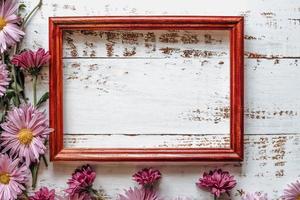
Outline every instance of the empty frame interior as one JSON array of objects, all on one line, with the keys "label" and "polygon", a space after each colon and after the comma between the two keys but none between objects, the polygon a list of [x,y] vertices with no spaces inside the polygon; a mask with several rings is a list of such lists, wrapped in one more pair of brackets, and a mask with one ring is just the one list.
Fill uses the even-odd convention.
[{"label": "empty frame interior", "polygon": [[64,96],[64,135],[65,147],[80,147],[147,148],[160,147],[187,148],[194,147],[229,148],[230,126],[230,86],[229,31],[224,30],[212,31],[195,30],[173,31],[164,30],[154,31],[76,31],[63,32]]},{"label": "empty frame interior", "polygon": [[[234,17],[226,23],[218,23],[217,18],[209,24],[212,28],[201,26],[206,23],[203,17],[196,17],[192,24],[183,28],[164,28],[165,17],[157,17],[157,25],[153,28],[133,28],[130,24],[142,24],[154,19],[145,16],[142,21],[137,17],[124,17],[125,21],[129,19],[127,26],[122,23],[122,17],[118,18],[120,26],[116,27],[112,16],[112,24],[114,28],[108,27],[107,30],[100,25],[109,26],[109,17],[99,17],[92,20],[87,18],[81,26],[79,18],[50,18],[50,47],[52,58],[50,75],[50,109],[51,125],[56,129],[51,138],[51,160],[137,161],[135,160],[152,161],[167,160],[171,161],[198,160],[242,160],[242,108],[243,104],[242,49],[241,38],[243,33],[241,29],[242,17]],[[173,25],[177,25],[176,18],[180,21],[180,17],[173,17]],[[52,110],[61,111],[58,117]],[[99,29],[92,25],[98,21]],[[84,27],[89,21],[91,26]],[[233,119],[239,120],[234,124]],[[195,28],[197,24],[201,25]]]}]

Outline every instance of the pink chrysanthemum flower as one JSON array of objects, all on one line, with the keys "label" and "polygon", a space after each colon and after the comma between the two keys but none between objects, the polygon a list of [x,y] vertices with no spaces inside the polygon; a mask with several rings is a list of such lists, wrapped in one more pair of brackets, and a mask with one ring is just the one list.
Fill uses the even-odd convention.
[{"label": "pink chrysanthemum flower", "polygon": [[94,181],[96,177],[96,174],[94,170],[88,165],[85,165],[80,168],[76,169],[72,176],[68,181],[67,183],[69,187],[66,190],[66,192],[71,196],[69,197],[73,197],[76,195],[82,196],[89,194],[92,190],[92,186]]},{"label": "pink chrysanthemum flower", "polygon": [[20,28],[18,24],[20,22],[20,18],[17,16],[18,4],[13,0],[5,0],[7,1],[2,0],[0,4],[0,52],[2,53],[7,50],[7,48],[15,44],[15,43],[20,41],[20,40],[25,34]]},{"label": "pink chrysanthemum flower", "polygon": [[218,197],[223,193],[227,193],[229,196],[229,191],[236,186],[237,183],[233,176],[230,175],[229,172],[225,171],[223,171],[220,169],[212,171],[211,171],[207,174],[206,172],[204,173],[202,178],[199,179],[199,183],[198,181],[196,184],[199,188],[203,188],[208,190],[213,194]]},{"label": "pink chrysanthemum flower", "polygon": [[46,187],[43,187],[41,188],[36,192],[35,193],[33,196],[29,197],[29,200],[55,200],[55,191],[54,189],[50,190]]},{"label": "pink chrysanthemum flower", "polygon": [[141,188],[140,189],[136,187],[134,189],[130,188],[129,190],[125,190],[125,195],[119,195],[118,200],[162,200],[162,198],[159,198],[155,191],[153,190],[152,190]]},{"label": "pink chrysanthemum flower", "polygon": [[284,190],[284,195],[281,197],[285,200],[300,200],[300,183],[298,180],[294,183],[291,183],[291,184],[287,186],[289,187]]},{"label": "pink chrysanthemum flower", "polygon": [[245,194],[242,198],[242,200],[268,200],[268,197],[266,193],[264,194],[263,194],[259,192],[254,192],[256,193],[249,193]]},{"label": "pink chrysanthemum flower", "polygon": [[27,167],[33,162],[37,162],[39,159],[39,155],[44,154],[46,149],[44,142],[48,135],[52,130],[48,127],[47,120],[45,114],[39,111],[31,105],[27,104],[28,105],[22,105],[18,108],[16,107],[12,110],[8,112],[5,122],[1,124],[3,131],[0,137],[1,145],[3,148],[2,152],[9,152],[10,155],[16,157],[16,156],[25,160]]},{"label": "pink chrysanthemum flower", "polygon": [[1,64],[0,62],[0,98],[2,95],[3,97],[6,91],[6,89],[9,84],[10,79],[9,77],[9,73],[7,69],[6,70],[6,66],[5,64]]},{"label": "pink chrysanthemum flower", "polygon": [[139,184],[145,187],[150,186],[152,186],[155,182],[161,178],[161,174],[159,170],[157,170],[150,168],[145,168],[137,172],[133,175],[133,180],[137,182]]},{"label": "pink chrysanthemum flower", "polygon": [[4,154],[0,154],[0,199],[7,200],[13,200],[17,199],[17,196],[22,193],[22,191],[26,189],[24,185],[28,180],[29,173],[28,169],[24,164],[20,166],[19,165],[19,159],[12,160],[8,155]]},{"label": "pink chrysanthemum flower", "polygon": [[48,50],[46,53],[45,49],[41,48],[40,48],[35,52],[34,52],[30,50],[25,51],[18,55],[14,56],[14,57],[11,62],[15,65],[19,67],[23,70],[27,71],[29,74],[33,75],[37,75],[41,69],[41,67],[48,63],[50,56]]}]

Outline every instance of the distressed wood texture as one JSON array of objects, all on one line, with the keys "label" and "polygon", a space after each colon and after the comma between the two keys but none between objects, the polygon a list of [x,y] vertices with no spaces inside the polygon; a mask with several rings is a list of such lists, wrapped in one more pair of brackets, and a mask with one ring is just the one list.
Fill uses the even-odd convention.
[{"label": "distressed wood texture", "polygon": [[[48,16],[112,15],[245,15],[245,158],[243,163],[190,164],[192,163],[177,165],[168,163],[162,164],[112,164],[100,165],[92,163],[97,172],[95,187],[103,187],[109,199],[116,199],[117,193],[122,192],[124,188],[134,185],[130,177],[134,171],[145,166],[153,166],[159,168],[164,176],[160,185],[160,193],[165,197],[187,196],[199,200],[213,199],[206,192],[198,190],[194,184],[198,177],[206,170],[214,168],[222,168],[228,170],[234,174],[238,181],[237,187],[233,190],[231,199],[238,200],[240,196],[237,190],[253,192],[258,191],[268,192],[270,199],[278,200],[288,183],[300,178],[300,146],[300,95],[299,90],[300,64],[300,2],[293,0],[229,0],[225,1],[213,0],[193,0],[181,1],[167,0],[154,2],[126,0],[92,0],[86,1],[64,0],[47,0],[40,11],[34,17],[32,22],[27,29],[28,36],[24,41],[24,47],[29,48],[48,47]],[[39,186],[47,186],[60,190],[67,188],[66,181],[76,166],[83,164],[82,162],[50,164],[49,169],[41,168],[39,179]],[[226,60],[219,55],[209,58],[198,58],[203,62],[203,69],[214,62],[218,65],[218,59],[226,64]],[[77,48],[78,56],[92,57],[93,53],[88,44]],[[48,90],[48,78],[47,69],[45,69],[39,87],[39,94]],[[188,136],[180,142],[176,141],[176,145],[195,145],[194,137]],[[86,139],[93,140],[92,134],[88,139],[75,135],[68,137],[68,145]],[[166,55],[171,60],[184,54],[179,51],[174,51]],[[114,48],[113,55],[123,56],[124,51],[119,48]],[[32,8],[37,1],[32,0],[25,0]],[[74,61],[71,53],[72,49],[70,47],[68,63]],[[164,51],[156,47],[156,53],[162,56]],[[31,86],[28,85],[27,95],[32,95]],[[104,55],[111,46],[107,45],[103,50]],[[216,45],[212,50],[216,52],[221,45]],[[211,116],[204,120],[216,120]],[[99,48],[96,55],[101,55]],[[133,57],[139,55],[138,51]],[[31,81],[28,77],[27,84]],[[166,53],[172,50],[166,49]],[[126,140],[126,136],[120,140]],[[104,146],[106,140],[102,140]],[[200,114],[201,120],[204,115]],[[204,61],[210,59],[208,63]]]}]

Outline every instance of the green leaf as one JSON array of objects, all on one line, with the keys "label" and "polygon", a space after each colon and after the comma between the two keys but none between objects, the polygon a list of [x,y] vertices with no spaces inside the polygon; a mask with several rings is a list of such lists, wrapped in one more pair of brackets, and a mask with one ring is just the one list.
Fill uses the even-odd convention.
[{"label": "green leaf", "polygon": [[11,88],[15,90],[15,84],[17,87],[17,91],[19,92],[23,91],[23,88],[17,83],[16,85],[15,82],[13,82],[11,86]]},{"label": "green leaf", "polygon": [[12,89],[7,89],[6,92],[6,96],[7,98],[11,98],[15,95],[15,91]]},{"label": "green leaf", "polygon": [[49,99],[49,92],[46,92],[38,101],[36,105],[37,109],[38,108]]}]

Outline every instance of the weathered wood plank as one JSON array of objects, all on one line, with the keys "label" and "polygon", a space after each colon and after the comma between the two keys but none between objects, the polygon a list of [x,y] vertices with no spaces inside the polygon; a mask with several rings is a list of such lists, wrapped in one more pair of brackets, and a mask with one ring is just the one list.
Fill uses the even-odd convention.
[{"label": "weathered wood plank", "polygon": [[168,134],[160,134],[162,135],[156,133],[152,135],[148,134],[108,134],[104,135],[98,134],[64,134],[64,142],[65,147],[72,148],[112,148],[230,148],[230,138],[226,134],[214,135],[205,135],[196,134],[190,135]]},{"label": "weathered wood plank", "polygon": [[[167,0],[158,4],[154,3],[152,5],[148,4],[145,6],[143,2],[117,0],[113,2],[104,0],[103,1],[91,0],[84,2],[80,1],[60,0],[48,0],[44,2],[42,11],[38,12],[34,19],[27,29],[29,38],[25,40],[25,47],[48,47],[47,34],[48,36],[47,25],[48,16],[105,15],[245,15],[245,53],[247,57],[255,58],[257,57],[268,58],[281,57],[300,57],[300,39],[297,34],[300,30],[299,15],[299,2],[294,0],[275,0],[270,3],[270,1],[259,0],[247,1],[231,0],[224,2],[213,3],[208,0],[202,0],[200,4],[198,0],[178,1]],[[24,0],[33,6],[34,0]]]},{"label": "weathered wood plank", "polygon": [[88,57],[92,58],[99,57],[120,58],[118,57],[134,58],[138,57],[143,58],[199,58],[222,57],[225,59],[229,57],[229,31],[213,31],[193,30],[157,31],[150,30],[146,31],[65,31],[63,39],[64,43],[63,54],[64,58]]},{"label": "weathered wood plank", "polygon": [[[300,129],[299,128],[300,97],[299,93],[292,91],[299,91],[299,84],[297,84],[300,71],[297,59],[284,59],[279,61],[258,59],[258,60],[247,59],[245,69],[245,132],[250,134],[252,133],[256,134],[271,133],[295,133]],[[226,114],[225,110],[214,110],[215,106],[208,106],[210,114],[200,113],[193,117],[204,119],[199,121],[208,121],[213,122],[218,120],[221,113]],[[203,60],[199,59],[199,71],[214,67],[218,68],[223,65],[217,63],[221,60],[211,60],[202,66],[200,65]],[[219,108],[226,108],[226,96],[223,95],[222,99],[220,96]],[[84,80],[84,73],[80,73],[81,79],[88,85],[97,86],[92,82]],[[76,66],[78,69],[79,62],[68,60],[74,66],[74,70],[76,73]],[[96,62],[98,66],[109,61],[107,60],[102,63]],[[166,62],[175,63],[177,62],[171,59]],[[216,98],[219,95],[213,95],[212,99]],[[85,72],[82,70],[78,70],[78,72]],[[88,62],[90,61],[85,60],[81,62]],[[159,62],[154,60],[150,62]],[[132,60],[127,62],[134,62]],[[87,66],[88,70],[90,66]],[[41,87],[47,87],[46,85]]]},{"label": "weathered wood plank", "polygon": [[83,59],[79,61],[67,59],[64,63],[64,95],[65,109],[64,116],[65,122],[64,129],[66,133],[82,134],[86,133],[101,134],[125,133],[130,134],[172,134],[229,134],[229,72],[228,61],[220,64],[220,59],[210,60],[210,63],[201,65],[202,60],[186,60],[178,61],[173,59],[169,60],[135,59],[126,60],[110,59],[104,59],[91,60]]}]

